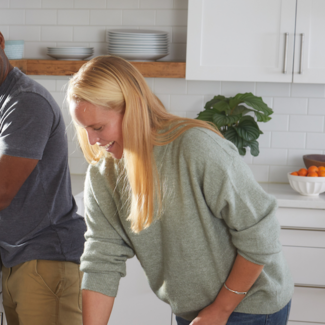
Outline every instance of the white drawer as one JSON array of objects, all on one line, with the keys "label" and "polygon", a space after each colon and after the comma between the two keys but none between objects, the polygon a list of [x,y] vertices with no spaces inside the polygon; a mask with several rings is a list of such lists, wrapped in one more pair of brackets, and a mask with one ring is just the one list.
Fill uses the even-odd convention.
[{"label": "white drawer", "polygon": [[307,228],[305,229],[312,228],[316,228],[325,229],[325,210],[321,209],[286,208],[279,208],[277,211],[277,217],[280,223],[281,227],[286,227]]},{"label": "white drawer", "polygon": [[316,323],[318,324],[312,323],[302,322],[288,321],[287,325],[325,325],[325,323]]},{"label": "white drawer", "polygon": [[[293,322],[299,322],[299,325],[313,323],[321,324],[325,323],[325,289],[303,288],[295,287],[295,291],[293,296],[291,310],[289,320],[292,321],[291,325],[296,324]],[[305,322],[307,323],[300,323]]]},{"label": "white drawer", "polygon": [[290,268],[295,284],[300,284],[316,286],[325,286],[325,248],[319,248],[295,247],[283,246],[283,251]]},{"label": "white drawer", "polygon": [[312,247],[322,248],[325,248],[325,231],[317,231],[297,230],[285,229],[281,229],[280,236],[280,240],[283,246],[289,246]]}]

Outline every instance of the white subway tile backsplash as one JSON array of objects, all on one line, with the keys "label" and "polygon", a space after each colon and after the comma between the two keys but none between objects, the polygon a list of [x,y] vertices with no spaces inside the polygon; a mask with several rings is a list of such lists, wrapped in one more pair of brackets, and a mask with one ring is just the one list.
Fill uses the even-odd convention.
[{"label": "white subway tile backsplash", "polygon": [[75,9],[71,10],[58,10],[58,24],[61,25],[89,25],[89,19],[90,13],[89,15],[89,10],[78,10]]},{"label": "white subway tile backsplash", "polygon": [[198,115],[198,111],[187,111],[186,113],[186,117],[189,118],[196,119]]},{"label": "white subway tile backsplash", "polygon": [[[99,43],[89,43],[89,46],[94,48],[94,53],[93,57],[107,54],[107,43],[101,42]],[[91,58],[87,58],[88,61]]]},{"label": "white subway tile backsplash", "polygon": [[304,167],[304,163],[303,158],[304,155],[313,154],[322,154],[322,151],[320,150],[299,150],[289,149],[288,154],[288,165],[292,165],[301,166],[299,169]]},{"label": "white subway tile backsplash", "polygon": [[41,40],[44,41],[59,41],[63,42],[72,41],[73,39],[73,27],[49,26],[43,26],[41,30]]},{"label": "white subway tile backsplash", "polygon": [[220,90],[221,84],[219,81],[187,81],[187,93],[190,94],[194,94],[207,95],[214,94],[214,96],[216,96],[220,94]]},{"label": "white subway tile backsplash", "polygon": [[48,59],[46,60],[53,59],[47,55],[47,47],[53,47],[57,46],[55,42],[25,42],[24,49],[24,54],[25,52],[24,58],[29,59]]},{"label": "white subway tile backsplash", "polygon": [[188,9],[188,0],[174,0],[174,8],[177,9]]},{"label": "white subway tile backsplash", "polygon": [[173,61],[184,62],[186,58],[186,44],[176,44],[173,43],[169,44],[169,55],[159,60],[160,61]]},{"label": "white subway tile backsplash", "polygon": [[157,0],[140,0],[140,8],[143,9],[172,9],[174,5],[173,0],[163,0],[165,1]]},{"label": "white subway tile backsplash", "polygon": [[184,79],[161,78],[156,78],[154,81],[154,92],[157,94],[186,94],[187,87],[186,86],[186,80]]},{"label": "white subway tile backsplash", "polygon": [[248,148],[250,147],[246,148],[246,152],[245,156],[241,156],[243,160],[244,161],[248,164],[251,165],[253,161],[253,157],[250,152],[250,148]]},{"label": "white subway tile backsplash", "polygon": [[253,174],[255,179],[259,182],[268,182],[269,180],[269,168],[271,167],[267,166],[251,165],[250,164],[248,165],[251,170]]},{"label": "white subway tile backsplash", "polygon": [[57,11],[55,10],[47,10],[43,9],[41,10],[26,10],[26,24],[29,25],[56,25],[57,21]]},{"label": "white subway tile backsplash", "polygon": [[308,113],[311,115],[325,115],[325,98],[309,98]]},{"label": "white subway tile backsplash", "polygon": [[304,116],[300,115],[300,116],[296,115],[292,115],[290,116],[289,129],[291,131],[314,132],[322,132],[324,128],[324,117],[322,116]]},{"label": "white subway tile backsplash", "polygon": [[292,132],[272,132],[272,136],[271,145],[272,148],[284,148],[288,149],[290,148],[294,149],[305,148],[306,137],[306,133]]},{"label": "white subway tile backsplash", "polygon": [[122,24],[126,26],[141,25],[139,24],[147,26],[150,25],[155,25],[155,16],[156,12],[153,10],[123,10],[122,15]]},{"label": "white subway tile backsplash", "polygon": [[260,165],[285,165],[287,161],[287,155],[288,153],[287,149],[282,149],[264,148],[260,148],[260,153],[257,157],[253,157],[253,164]]},{"label": "white subway tile backsplash", "polygon": [[0,0],[0,8],[9,8],[9,0]]},{"label": "white subway tile backsplash", "polygon": [[308,133],[307,136],[307,143],[306,148],[308,149],[325,150],[325,134],[323,133]]},{"label": "white subway tile backsplash", "polygon": [[187,27],[173,27],[172,30],[172,42],[175,43],[184,43],[184,45],[187,41]]},{"label": "white subway tile backsplash", "polygon": [[132,9],[139,8],[139,1],[141,0],[107,0],[107,2],[106,4],[108,9]]},{"label": "white subway tile backsplash", "polygon": [[56,80],[56,91],[63,92],[64,94],[67,90],[68,84],[70,78],[69,77],[65,77],[67,78],[60,80]]},{"label": "white subway tile backsplash", "polygon": [[80,158],[84,158],[84,156],[80,147],[77,141],[68,141],[68,151],[69,157]]},{"label": "white subway tile backsplash", "polygon": [[4,26],[0,25],[0,31],[4,37],[5,39],[6,41],[6,39],[10,40],[9,33],[9,26]]},{"label": "white subway tile backsplash", "polygon": [[84,158],[75,157],[71,157],[70,159],[69,157],[69,164],[70,172],[73,174],[85,174],[86,170],[87,172],[88,164]]},{"label": "white subway tile backsplash", "polygon": [[10,0],[9,5],[10,3],[10,8],[41,8],[41,0]]},{"label": "white subway tile backsplash", "polygon": [[[51,94],[52,96],[55,100],[57,104],[58,104],[62,111],[67,110],[66,107],[65,97],[65,93],[63,92],[59,92],[51,91]],[[71,118],[69,117],[68,116],[68,121],[65,120],[66,122],[70,122]],[[55,88],[55,85],[54,86]],[[66,124],[67,126],[67,123]]]},{"label": "white subway tile backsplash", "polygon": [[290,83],[263,83],[259,82],[257,83],[256,84],[256,95],[259,96],[265,96],[284,97],[290,97],[290,93],[291,85]]},{"label": "white subway tile backsplash", "polygon": [[288,183],[288,178],[287,174],[290,172],[292,172],[298,170],[304,166],[298,167],[300,166],[291,166],[287,165],[289,166],[270,166],[269,178],[269,182],[274,183]]},{"label": "white subway tile backsplash", "polygon": [[271,147],[271,134],[272,136],[271,132],[263,132],[263,134],[261,134],[257,140],[259,144],[259,148],[267,148]]},{"label": "white subway tile backsplash", "polygon": [[56,9],[71,8],[71,10],[74,6],[73,0],[42,0],[42,8],[51,8]]},{"label": "white subway tile backsplash", "polygon": [[77,8],[86,8],[90,9],[99,8],[106,8],[106,0],[76,0],[75,3],[74,7]]},{"label": "white subway tile backsplash", "polygon": [[288,131],[289,125],[289,116],[287,115],[276,115],[274,114],[269,117],[273,118],[269,121],[265,123],[263,122],[258,122],[259,126],[262,131]]},{"label": "white subway tile backsplash", "polygon": [[306,98],[279,98],[275,97],[273,103],[273,109],[276,114],[307,114],[308,99]]},{"label": "white subway tile backsplash", "polygon": [[156,15],[156,25],[167,26],[187,26],[187,10],[157,10]]},{"label": "white subway tile backsplash", "polygon": [[171,110],[178,111],[196,111],[198,112],[202,110],[204,105],[203,102],[203,96],[195,95],[171,95]]},{"label": "white subway tile backsplash", "polygon": [[15,25],[17,26],[10,26],[10,31],[9,35],[11,40],[15,40],[34,41],[40,41],[41,39],[41,27],[39,26],[21,26]]},{"label": "white subway tile backsplash", "polygon": [[170,95],[157,94],[156,96],[158,97],[166,109],[166,110],[170,110]]},{"label": "white subway tile backsplash", "polygon": [[38,79],[37,77],[32,79],[34,79],[34,80],[40,84],[50,92],[51,92],[56,90],[56,81],[54,80]]},{"label": "white subway tile backsplash", "polygon": [[232,97],[236,95],[238,93],[243,93],[250,92],[254,94],[255,92],[255,83],[251,82],[230,82],[225,81],[221,82],[221,94],[227,97]]},{"label": "white subway tile backsplash", "polygon": [[0,23],[3,25],[20,25],[25,23],[25,10],[4,9],[3,9],[1,10],[0,11]]},{"label": "white subway tile backsplash", "polygon": [[105,42],[106,38],[106,30],[105,26],[93,27],[89,26],[87,27],[74,27],[74,41],[85,42]]},{"label": "white subway tile backsplash", "polygon": [[93,25],[121,25],[122,23],[122,10],[91,10],[90,13],[90,24]]},{"label": "white subway tile backsplash", "polygon": [[183,111],[176,111],[170,110],[172,111],[168,111],[172,114],[180,117],[187,117],[186,115],[187,113]]},{"label": "white subway tile backsplash", "polygon": [[325,85],[323,84],[296,84],[292,83],[291,96],[294,97],[325,97]]}]

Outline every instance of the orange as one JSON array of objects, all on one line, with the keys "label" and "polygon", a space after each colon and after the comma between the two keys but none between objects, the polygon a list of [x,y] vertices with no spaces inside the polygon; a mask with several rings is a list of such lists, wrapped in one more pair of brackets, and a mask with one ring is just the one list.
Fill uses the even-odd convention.
[{"label": "orange", "polygon": [[298,171],[298,175],[301,176],[306,176],[307,174],[307,169],[303,168],[302,168]]},{"label": "orange", "polygon": [[323,171],[319,171],[318,174],[319,177],[325,177],[325,170]]},{"label": "orange", "polygon": [[318,172],[319,168],[318,170],[318,167],[314,166],[310,166],[307,171],[308,171],[308,173],[314,172]]},{"label": "orange", "polygon": [[325,171],[325,166],[319,166],[318,169],[320,171]]},{"label": "orange", "polygon": [[292,172],[290,175],[298,176],[298,172],[294,171],[296,172]]},{"label": "orange", "polygon": [[309,172],[307,175],[307,177],[318,177],[318,173],[316,172]]}]

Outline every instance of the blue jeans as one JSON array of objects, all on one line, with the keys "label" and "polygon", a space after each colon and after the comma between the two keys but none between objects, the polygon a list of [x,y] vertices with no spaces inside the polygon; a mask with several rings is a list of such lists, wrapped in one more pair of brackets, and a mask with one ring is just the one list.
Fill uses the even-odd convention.
[{"label": "blue jeans", "polygon": [[[291,304],[291,300],[286,306],[276,313],[267,315],[249,314],[234,312],[231,314],[227,322],[227,325],[286,325],[289,317],[290,310]],[[180,325],[189,325],[191,322],[176,316],[177,324]]]}]

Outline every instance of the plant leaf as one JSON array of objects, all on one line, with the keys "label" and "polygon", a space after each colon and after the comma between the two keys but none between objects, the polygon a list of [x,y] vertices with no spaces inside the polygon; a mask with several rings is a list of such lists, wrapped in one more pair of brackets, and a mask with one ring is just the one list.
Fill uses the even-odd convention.
[{"label": "plant leaf", "polygon": [[198,114],[197,119],[205,121],[213,122],[213,117],[215,113],[216,115],[216,111],[213,109],[207,109],[203,111]]},{"label": "plant leaf", "polygon": [[218,96],[214,96],[214,98],[206,103],[204,107],[206,109],[212,108],[212,106],[220,101],[224,100],[225,98],[225,96],[219,95]]},{"label": "plant leaf", "polygon": [[231,125],[237,123],[242,117],[242,115],[241,114],[237,115],[230,115],[228,116],[224,114],[215,113],[213,116],[213,123],[215,123],[218,128],[219,128],[226,125]]},{"label": "plant leaf", "polygon": [[244,141],[244,147],[250,147],[251,150],[250,151],[252,155],[256,157],[257,156],[258,156],[260,152],[259,149],[259,143],[255,140],[253,141],[249,141],[251,142]]},{"label": "plant leaf", "polygon": [[239,123],[235,128],[235,130],[238,134],[241,137],[246,141],[253,141],[257,139],[260,136],[261,132],[259,128],[257,123],[255,121],[251,116],[245,116]]},{"label": "plant leaf", "polygon": [[257,121],[260,122],[267,122],[271,120],[271,117],[268,116],[262,113],[255,111],[254,112],[255,116],[257,117]]},{"label": "plant leaf", "polygon": [[267,106],[267,104],[263,101],[261,97],[256,96],[251,93],[240,93],[235,96],[236,97],[230,98],[229,103],[230,107],[233,108],[240,104],[240,103],[244,103],[252,108],[257,111],[262,112],[263,115],[268,116],[272,114],[273,114],[273,110]]},{"label": "plant leaf", "polygon": [[228,101],[222,100],[224,101],[219,101],[219,102],[213,105],[213,109],[214,109],[219,113],[226,112],[226,114],[229,110],[230,112],[230,107]]},{"label": "plant leaf", "polygon": [[248,113],[249,112],[255,112],[255,111],[246,107],[242,105],[240,105],[236,107],[232,110],[232,114],[230,115],[236,115],[240,114],[244,115]]},{"label": "plant leaf", "polygon": [[239,151],[242,147],[243,149],[243,143],[244,143],[243,139],[239,136],[234,127],[229,127],[227,131],[224,133],[223,134],[225,138],[233,143],[238,149]]}]

